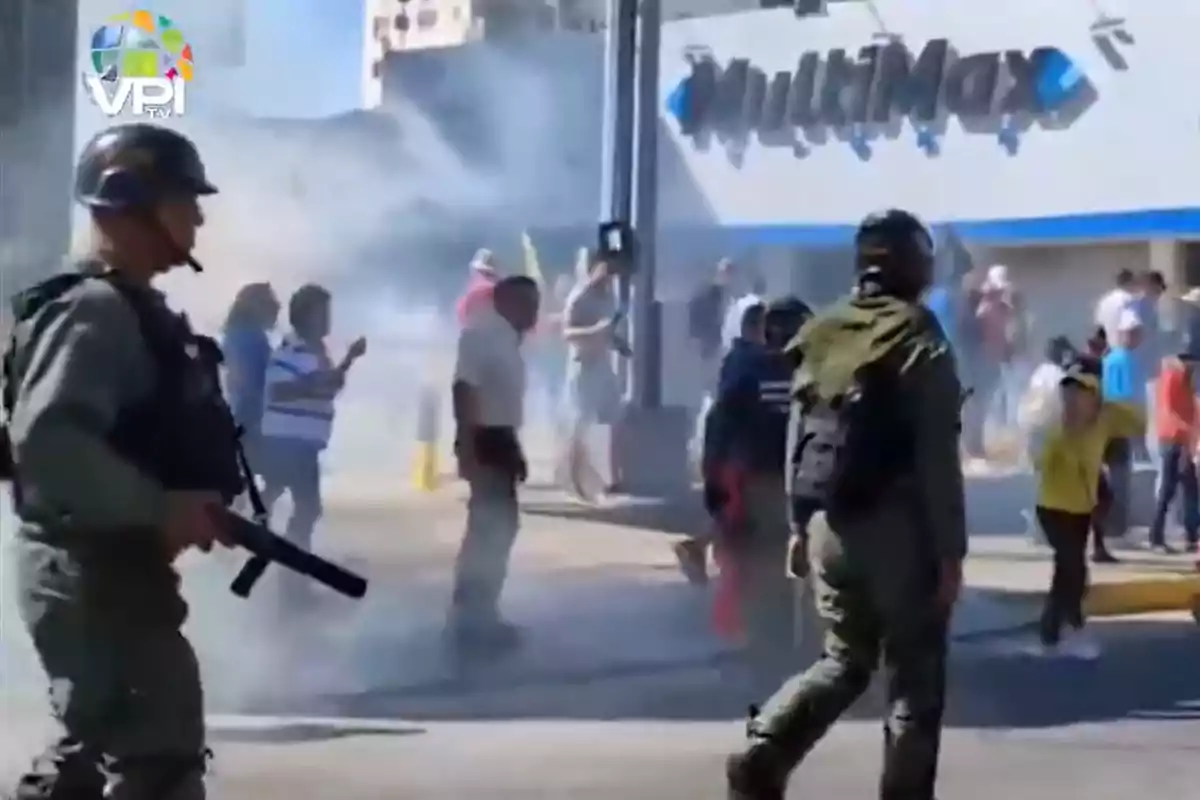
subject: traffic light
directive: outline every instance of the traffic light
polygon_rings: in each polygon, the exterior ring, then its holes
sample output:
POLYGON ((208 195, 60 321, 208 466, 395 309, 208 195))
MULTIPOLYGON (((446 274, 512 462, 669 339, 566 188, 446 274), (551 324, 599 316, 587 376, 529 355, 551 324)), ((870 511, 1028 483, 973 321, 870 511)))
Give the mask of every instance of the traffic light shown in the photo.
POLYGON ((608 221, 600 224, 598 230, 597 255, 611 265, 619 275, 630 275, 636 270, 635 232, 627 221, 608 221))

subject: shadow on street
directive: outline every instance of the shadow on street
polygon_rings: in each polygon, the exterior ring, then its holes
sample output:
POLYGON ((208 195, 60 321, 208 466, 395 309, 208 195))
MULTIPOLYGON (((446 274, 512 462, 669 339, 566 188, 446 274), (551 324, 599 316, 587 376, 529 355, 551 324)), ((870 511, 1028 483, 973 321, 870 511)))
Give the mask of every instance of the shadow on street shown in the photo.
POLYGON ((358 737, 394 737, 420 735, 426 732, 422 727, 398 728, 393 726, 349 725, 345 726, 323 723, 283 723, 259 728, 227 727, 211 724, 208 729, 208 738, 215 743, 242 743, 287 744, 319 742, 358 737))

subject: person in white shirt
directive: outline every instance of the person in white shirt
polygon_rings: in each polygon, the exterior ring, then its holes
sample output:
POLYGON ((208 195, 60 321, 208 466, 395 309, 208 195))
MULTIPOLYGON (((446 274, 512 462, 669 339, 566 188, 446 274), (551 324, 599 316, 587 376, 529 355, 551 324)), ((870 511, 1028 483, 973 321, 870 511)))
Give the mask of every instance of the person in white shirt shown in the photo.
POLYGON ((263 482, 263 500, 268 513, 284 493, 290 493, 293 510, 284 535, 296 544, 310 550, 314 528, 322 513, 320 457, 330 442, 334 417, 334 401, 343 388, 350 368, 366 351, 366 339, 360 338, 352 343, 342 361, 335 365, 330 359, 325 342, 331 323, 331 296, 325 288, 311 284, 299 288, 289 300, 288 313, 291 330, 273 352, 267 366, 264 391, 265 399, 261 427, 260 472, 263 482))
POLYGON ((615 274, 611 266, 599 254, 593 253, 587 277, 573 288, 565 301, 563 313, 563 336, 569 347, 566 404, 570 428, 563 452, 566 487, 579 501, 594 502, 598 499, 598 489, 604 482, 603 474, 591 455, 588 440, 594 425, 608 426, 610 433, 608 494, 616 493, 620 487, 620 412, 623 392, 614 363, 614 353, 627 358, 625 341, 618 334, 618 326, 623 315, 617 308, 613 290, 615 274))
POLYGON ((460 333, 452 388, 456 426, 455 450, 460 475, 469 485, 466 530, 456 562, 449 627, 454 643, 465 650, 491 652, 511 648, 519 642, 518 630, 504 619, 498 610, 511 552, 520 525, 516 487, 526 479, 528 468, 518 436, 522 423, 526 385, 526 365, 520 348, 525 335, 537 324, 540 296, 536 282, 525 276, 509 276, 495 285, 492 307, 480 311, 460 333))
MULTIPOLYGON (((1037 444, 1048 426, 1061 416, 1061 381, 1065 373, 1065 367, 1075 355, 1074 347, 1065 336, 1058 336, 1047 343, 1044 359, 1034 370, 1020 406, 1020 426, 1031 436, 1031 447, 1037 444)), ((1031 451, 1037 453, 1038 447, 1031 451)))
POLYGON ((1123 269, 1117 274, 1115 287, 1101 298, 1097 304, 1094 317, 1095 324, 1103 328, 1110 342, 1117 342, 1121 336, 1120 326, 1123 313, 1134 306, 1137 298, 1135 292, 1137 288, 1135 275, 1129 269, 1123 269))

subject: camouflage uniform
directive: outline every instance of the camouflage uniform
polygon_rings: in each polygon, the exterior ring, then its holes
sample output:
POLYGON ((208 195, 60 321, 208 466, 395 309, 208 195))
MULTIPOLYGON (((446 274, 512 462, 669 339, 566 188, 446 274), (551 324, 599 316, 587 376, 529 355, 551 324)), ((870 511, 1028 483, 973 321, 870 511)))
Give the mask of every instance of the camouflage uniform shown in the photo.
POLYGON ((951 352, 941 328, 921 306, 888 297, 857 297, 839 304, 805 326, 793 346, 802 356, 811 376, 846 375, 888 353, 900 364, 896 402, 910 410, 915 444, 913 468, 884 487, 874 506, 863 512, 817 512, 808 524, 808 556, 817 607, 827 629, 823 655, 811 668, 787 681, 750 721, 748 750, 731 758, 731 799, 781 800, 788 776, 839 718, 866 691, 881 662, 886 675, 888 714, 885 723, 885 755, 879 795, 882 800, 933 800, 944 703, 949 608, 940 594, 943 565, 960 562, 966 552, 965 507, 958 445, 961 390, 951 352), (735 788, 739 774, 753 777, 735 788))
MULTIPOLYGON (((15 540, 17 606, 48 679, 58 738, 17 787, 17 800, 203 800, 206 756, 201 679, 195 653, 180 631, 188 612, 163 528, 170 491, 199 491, 232 499, 242 488, 228 413, 211 370, 201 369, 198 339, 152 287, 131 281, 96 259, 20 293, 14 300, 14 332, 4 362, 4 400, 14 468, 14 507, 21 521, 15 540)), ((84 206, 144 219, 148 228, 157 225, 156 206, 214 193, 194 145, 183 136, 158 126, 135 124, 104 130, 85 147, 76 172, 75 198, 84 206)))

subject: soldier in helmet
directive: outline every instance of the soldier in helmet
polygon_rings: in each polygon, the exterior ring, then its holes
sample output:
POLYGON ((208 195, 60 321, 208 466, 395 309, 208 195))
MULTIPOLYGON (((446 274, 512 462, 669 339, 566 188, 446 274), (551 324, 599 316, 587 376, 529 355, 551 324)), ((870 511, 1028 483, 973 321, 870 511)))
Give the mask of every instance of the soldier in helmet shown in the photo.
POLYGON ((944 677, 949 619, 960 585, 966 542, 963 484, 958 450, 960 389, 951 352, 940 326, 920 303, 933 267, 933 241, 927 229, 910 213, 894 210, 867 217, 855 235, 857 285, 852 295, 807 322, 788 348, 795 360, 787 478, 793 525, 807 536, 808 568, 827 634, 822 658, 805 672, 792 678, 750 718, 747 746, 729 758, 726 766, 730 800, 783 800, 789 775, 840 717, 865 691, 881 659, 887 674, 888 706, 880 800, 933 800, 944 702, 944 677))
POLYGON ((214 194, 195 146, 183 135, 149 124, 110 127, 86 144, 77 168, 74 196, 90 213, 95 245, 71 268, 13 298, 14 330, 4 362, 4 402, 11 440, 13 496, 20 527, 15 541, 18 607, 48 679, 59 738, 17 786, 17 799, 200 800, 206 759, 201 680, 193 649, 180 632, 187 613, 173 562, 186 549, 208 550, 226 538, 215 513, 241 491, 232 424, 211 370, 200 367, 201 354, 215 361, 211 341, 196 336, 151 285, 155 277, 191 260, 196 231, 203 221, 197 197, 214 194))

